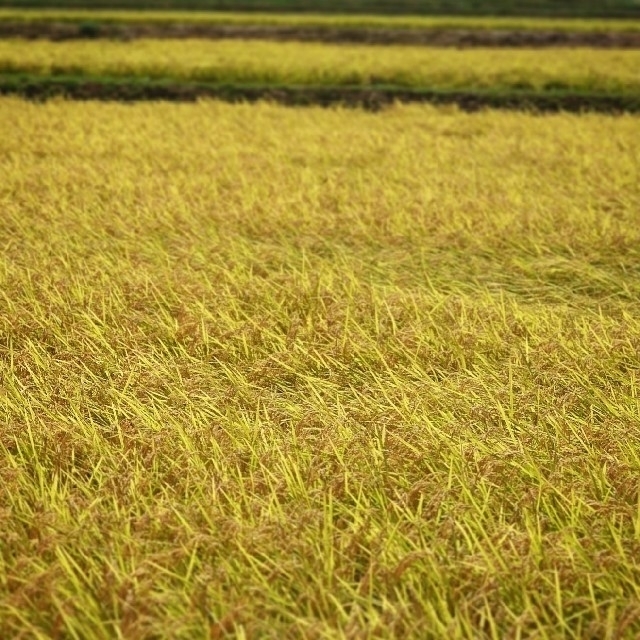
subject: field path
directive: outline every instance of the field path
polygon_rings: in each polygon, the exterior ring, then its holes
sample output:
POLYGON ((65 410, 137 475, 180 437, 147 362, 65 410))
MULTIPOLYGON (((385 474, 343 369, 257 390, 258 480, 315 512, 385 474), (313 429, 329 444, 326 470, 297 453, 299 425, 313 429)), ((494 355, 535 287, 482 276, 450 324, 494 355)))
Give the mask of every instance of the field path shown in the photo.
POLYGON ((246 25, 163 23, 113 23, 27 22, 0 22, 0 38, 17 38, 63 40, 95 38, 113 38, 127 40, 142 38, 154 38, 257 39, 275 41, 287 41, 389 45, 416 45, 446 47, 519 47, 534 48, 557 47, 627 48, 640 48, 640 31, 597 30, 591 31, 571 31, 564 29, 489 29, 443 27, 411 29, 404 28, 285 25, 246 25))

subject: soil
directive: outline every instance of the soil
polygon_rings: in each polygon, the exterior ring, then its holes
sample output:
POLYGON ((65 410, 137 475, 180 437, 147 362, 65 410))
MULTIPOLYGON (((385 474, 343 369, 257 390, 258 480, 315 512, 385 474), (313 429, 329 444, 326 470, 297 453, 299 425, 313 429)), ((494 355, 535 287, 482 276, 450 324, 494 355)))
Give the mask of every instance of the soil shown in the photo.
POLYGON ((130 81, 115 82, 70 78, 66 79, 40 78, 21 79, 6 77, 0 79, 0 94, 17 94, 32 100, 44 100, 57 96, 80 100, 142 101, 151 100, 180 101, 195 101, 201 98, 214 98, 232 102, 250 102, 266 100, 288 105, 317 105, 324 106, 339 105, 378 110, 397 102, 417 102, 439 104, 454 104, 467 111, 474 111, 484 108, 517 109, 538 112, 555 112, 559 111, 578 112, 593 111, 611 113, 640 112, 640 97, 629 96, 516 93, 504 94, 499 93, 416 91, 388 88, 308 87, 242 87, 187 84, 149 83, 130 81))
POLYGON ((640 48, 640 32, 577 32, 538 30, 431 29, 350 28, 253 25, 163 24, 49 23, 23 23, 1 22, 0 27, 0 38, 18 37, 32 39, 68 40, 73 39, 106 38, 127 40, 139 38, 156 38, 261 39, 277 41, 301 41, 335 43, 360 43, 384 45, 418 45, 448 47, 522 47, 533 48, 556 47, 640 48))

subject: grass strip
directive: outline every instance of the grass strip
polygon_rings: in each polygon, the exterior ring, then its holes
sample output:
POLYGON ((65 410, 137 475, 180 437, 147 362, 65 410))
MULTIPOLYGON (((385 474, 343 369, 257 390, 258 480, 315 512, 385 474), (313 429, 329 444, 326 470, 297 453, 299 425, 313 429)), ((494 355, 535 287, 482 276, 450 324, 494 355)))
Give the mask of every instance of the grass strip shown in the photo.
MULTIPOLYGON (((482 2, 475 0, 91 0, 92 9, 189 10, 219 11, 280 12, 374 15, 378 14, 395 15, 413 15, 518 16, 620 18, 639 17, 640 13, 636 0, 535 0, 486 0, 482 2)), ((50 8, 87 9, 87 0, 27 0, 0 0, 0 6, 17 7, 50 8)))
POLYGON ((289 13, 260 13, 177 11, 158 11, 66 9, 20 9, 0 8, 0 22, 46 23, 65 23, 90 25, 111 24, 180 24, 246 26, 254 25, 262 26, 323 27, 406 29, 447 29, 524 31, 609 32, 640 31, 640 20, 559 18, 451 16, 344 15, 289 13))

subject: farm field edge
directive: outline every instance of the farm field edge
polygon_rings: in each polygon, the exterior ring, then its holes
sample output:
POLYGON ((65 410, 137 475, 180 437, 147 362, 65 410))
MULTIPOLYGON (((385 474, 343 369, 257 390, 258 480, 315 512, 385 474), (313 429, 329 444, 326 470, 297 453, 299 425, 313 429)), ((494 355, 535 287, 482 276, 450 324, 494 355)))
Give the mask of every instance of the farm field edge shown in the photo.
POLYGON ((134 101, 155 101, 190 102, 202 99, 216 99, 234 103, 243 102, 269 101, 290 106, 350 106, 376 110, 396 103, 423 103, 456 105, 467 112, 486 108, 522 110, 542 113, 564 111, 568 112, 635 113, 640 112, 640 94, 594 93, 556 90, 540 92, 503 90, 463 90, 412 89, 390 86, 307 86, 174 82, 170 80, 147 80, 140 78, 68 76, 61 75, 53 77, 17 74, 0 75, 0 94, 21 96, 33 100, 43 100, 61 97, 78 100, 134 101))

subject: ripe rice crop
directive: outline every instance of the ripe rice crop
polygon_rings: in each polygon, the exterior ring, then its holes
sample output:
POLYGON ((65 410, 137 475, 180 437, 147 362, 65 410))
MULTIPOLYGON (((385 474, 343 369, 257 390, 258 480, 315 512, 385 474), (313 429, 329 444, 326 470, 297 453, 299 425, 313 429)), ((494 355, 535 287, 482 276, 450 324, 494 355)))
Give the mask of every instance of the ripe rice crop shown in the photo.
POLYGON ((59 9, 16 9, 0 8, 0 21, 97 23, 120 24, 176 24, 258 25, 342 28, 453 29, 543 30, 578 32, 609 31, 640 31, 640 20, 503 17, 368 15, 238 12, 212 11, 105 10, 59 9))
POLYGON ((289 109, 273 105, 34 103, 0 99, 0 422, 0 636, 107 638, 199 637, 428 638, 583 637, 632 638, 640 634, 640 400, 640 118, 628 116, 549 116, 398 106, 377 114, 339 109, 289 109))
POLYGON ((105 41, 79 41, 59 42, 15 40, 0 41, 0 72, 41 74, 160 78, 235 84, 263 84, 352 86, 387 85, 446 89, 555 90, 590 92, 636 93, 640 90, 640 50, 556 50, 490 49, 458 50, 401 46, 386 47, 305 43, 279 43, 258 41, 142 40, 129 42, 105 41))

